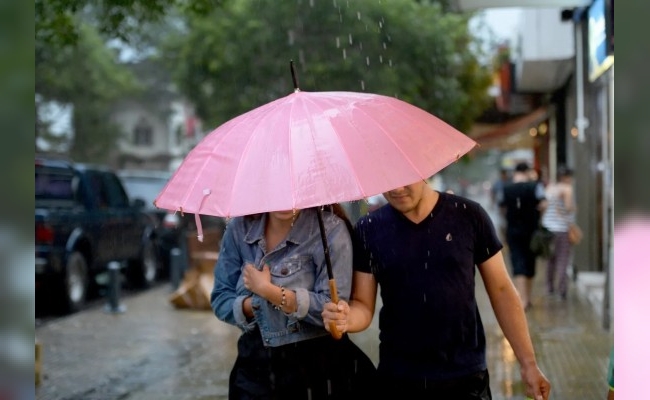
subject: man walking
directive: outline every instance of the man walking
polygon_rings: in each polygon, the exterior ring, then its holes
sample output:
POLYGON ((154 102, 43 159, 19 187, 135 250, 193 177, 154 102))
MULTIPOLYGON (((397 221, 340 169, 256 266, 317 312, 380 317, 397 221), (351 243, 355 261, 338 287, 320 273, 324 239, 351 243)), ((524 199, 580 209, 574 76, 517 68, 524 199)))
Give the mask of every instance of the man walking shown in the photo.
POLYGON ((506 227, 506 238, 512 266, 514 282, 525 310, 532 307, 531 297, 532 287, 532 281, 535 275, 536 254, 530 248, 532 236, 540 221, 541 212, 545 204, 544 197, 544 188, 538 181, 530 179, 530 168, 527 163, 523 162, 516 165, 511 183, 504 186, 499 204, 502 208, 505 217, 506 227))
POLYGON ((353 288, 350 302, 327 303, 322 314, 327 329, 332 321, 341 332, 360 332, 368 327, 374 315, 378 285, 381 285, 382 306, 379 323, 380 335, 379 390, 389 398, 428 399, 491 399, 486 357, 486 338, 475 295, 475 273, 478 268, 498 321, 519 362, 527 396, 539 400, 549 399, 550 383, 538 368, 524 312, 506 268, 501 251, 502 245, 486 212, 478 203, 456 195, 434 191, 423 181, 415 183, 383 193, 389 203, 359 220, 355 226, 354 269, 353 288))

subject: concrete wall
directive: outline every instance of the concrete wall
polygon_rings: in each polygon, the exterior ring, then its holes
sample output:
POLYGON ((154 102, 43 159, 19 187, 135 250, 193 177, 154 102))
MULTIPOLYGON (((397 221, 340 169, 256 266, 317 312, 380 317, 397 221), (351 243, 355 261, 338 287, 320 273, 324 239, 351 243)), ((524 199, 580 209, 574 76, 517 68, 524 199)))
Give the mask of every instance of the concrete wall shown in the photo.
POLYGON ((518 47, 516 54, 524 61, 547 60, 557 60, 573 58, 575 54, 574 47, 574 41, 573 24, 570 22, 561 22, 560 15, 561 10, 557 8, 540 8, 538 9, 524 9, 522 13, 520 35, 518 47))

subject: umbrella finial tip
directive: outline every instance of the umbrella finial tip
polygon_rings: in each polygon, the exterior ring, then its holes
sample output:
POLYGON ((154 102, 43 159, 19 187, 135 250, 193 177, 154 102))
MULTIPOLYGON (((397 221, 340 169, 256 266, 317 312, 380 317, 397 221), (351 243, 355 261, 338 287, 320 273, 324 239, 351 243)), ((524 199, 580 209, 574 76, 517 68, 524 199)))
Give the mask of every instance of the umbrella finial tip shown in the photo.
POLYGON ((290 67, 292 78, 293 83, 294 87, 294 92, 298 92, 299 91, 298 80, 295 69, 294 64, 292 59, 290 62, 290 67))

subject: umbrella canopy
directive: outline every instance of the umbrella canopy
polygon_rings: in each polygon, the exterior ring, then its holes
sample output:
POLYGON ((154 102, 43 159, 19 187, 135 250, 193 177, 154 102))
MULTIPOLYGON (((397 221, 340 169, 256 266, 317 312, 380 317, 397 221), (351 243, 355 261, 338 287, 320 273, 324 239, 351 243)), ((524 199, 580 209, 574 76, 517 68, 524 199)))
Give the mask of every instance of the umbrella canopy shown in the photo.
POLYGON ((156 207, 198 214, 231 217, 270 211, 288 210, 362 199, 430 177, 468 152, 476 145, 474 141, 432 114, 396 98, 374 94, 350 92, 296 92, 254 109, 223 124, 206 136, 185 158, 155 201, 156 207))

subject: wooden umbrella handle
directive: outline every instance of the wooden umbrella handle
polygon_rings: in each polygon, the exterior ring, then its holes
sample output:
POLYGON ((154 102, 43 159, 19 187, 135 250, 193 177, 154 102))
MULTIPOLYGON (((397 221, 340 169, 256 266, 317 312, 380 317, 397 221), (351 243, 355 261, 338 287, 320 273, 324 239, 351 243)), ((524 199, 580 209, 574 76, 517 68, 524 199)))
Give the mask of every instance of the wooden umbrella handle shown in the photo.
MULTIPOLYGON (((334 279, 330 279, 329 284, 332 301, 334 304, 338 304, 338 296, 337 292, 336 283, 334 279)), ((330 322, 329 324, 330 332, 331 336, 335 339, 340 339, 343 335, 338 329, 335 322, 330 322)))
MULTIPOLYGON (((332 265, 329 253, 329 248, 326 236, 321 207, 317 207, 317 214, 321 239, 323 247, 329 281, 329 285, 332 302, 336 304, 339 302, 336 285, 332 269, 332 265)), ((342 333, 337 329, 335 323, 331 322, 329 325, 331 336, 336 339, 340 339, 342 337, 342 333)))

